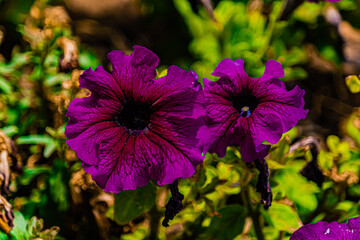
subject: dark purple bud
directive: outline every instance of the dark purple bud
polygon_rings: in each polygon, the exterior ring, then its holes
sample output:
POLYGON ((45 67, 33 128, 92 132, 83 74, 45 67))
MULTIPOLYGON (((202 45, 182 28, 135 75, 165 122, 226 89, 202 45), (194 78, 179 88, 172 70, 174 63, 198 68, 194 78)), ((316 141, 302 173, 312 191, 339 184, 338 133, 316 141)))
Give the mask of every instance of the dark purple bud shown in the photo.
POLYGON ((166 205, 165 215, 165 219, 163 220, 162 225, 165 227, 169 227, 168 222, 173 219, 176 215, 178 213, 182 210, 183 206, 182 201, 184 198, 184 196, 179 192, 178 188, 178 184, 179 180, 177 178, 170 186, 171 195, 172 195, 169 201, 166 205))
POLYGON ((258 191, 261 195, 261 200, 265 208, 266 209, 267 209, 271 206, 272 200, 272 194, 271 187, 269 181, 269 171, 268 166, 265 160, 263 159, 258 159, 256 160, 255 161, 255 165, 258 170, 259 170, 258 181, 256 187, 257 193, 258 191))
POLYGON ((320 147, 319 140, 313 136, 309 136, 302 139, 291 145, 289 152, 291 153, 298 149, 298 148, 308 146, 310 149, 313 159, 313 160, 306 165, 301 171, 300 173, 310 181, 312 181, 316 183, 319 187, 321 187, 325 177, 324 176, 322 172, 319 168, 317 161, 319 150, 320 152, 320 147))
POLYGON ((315 158, 310 162, 302 169, 300 173, 310 181, 312 181, 316 183, 319 187, 321 187, 324 181, 324 176, 317 163, 317 158, 315 158))

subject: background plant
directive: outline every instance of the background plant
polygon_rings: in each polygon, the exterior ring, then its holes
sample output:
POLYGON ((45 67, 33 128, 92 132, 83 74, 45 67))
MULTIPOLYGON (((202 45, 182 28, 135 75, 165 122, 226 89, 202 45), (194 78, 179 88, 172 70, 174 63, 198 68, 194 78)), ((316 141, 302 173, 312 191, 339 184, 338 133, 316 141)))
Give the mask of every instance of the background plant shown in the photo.
POLYGON ((4 134, 5 147, 0 149, 6 158, 1 157, 1 188, 0 239, 146 239, 288 239, 291 233, 304 224, 320 221, 342 221, 359 215, 360 205, 360 114, 359 110, 360 34, 360 1, 344 0, 334 4, 323 2, 319 4, 305 2, 292 13, 287 20, 280 21, 284 2, 267 0, 213 1, 213 11, 193 1, 182 0, 164 1, 145 0, 139 1, 109 1, 105 3, 73 1, 27 0, 0 1, 0 126, 4 134), (170 228, 160 227, 169 193, 168 186, 158 187, 151 183, 135 191, 126 191, 115 195, 103 192, 84 171, 76 155, 65 143, 64 128, 67 121, 65 113, 72 98, 88 96, 91 92, 79 89, 78 78, 82 70, 102 64, 107 66, 106 54, 114 48, 129 52, 134 44, 145 45, 160 57, 159 75, 166 74, 167 65, 176 64, 185 69, 191 68, 203 77, 215 80, 210 74, 222 58, 244 59, 249 76, 257 77, 262 74, 267 60, 273 59, 281 63, 285 70, 285 83, 291 89, 296 83, 306 90, 306 104, 310 112, 306 120, 301 122, 272 147, 267 160, 270 171, 270 182, 274 196, 273 205, 266 211, 260 203, 260 196, 255 189, 258 172, 254 166, 243 161, 237 148, 229 147, 225 158, 208 154, 203 164, 192 178, 180 181, 179 188, 184 195, 184 209, 170 223, 170 228), (323 175, 320 180, 312 177, 304 168, 316 162, 323 175), (10 225, 2 217, 11 206, 14 212, 13 229, 7 235, 10 225))

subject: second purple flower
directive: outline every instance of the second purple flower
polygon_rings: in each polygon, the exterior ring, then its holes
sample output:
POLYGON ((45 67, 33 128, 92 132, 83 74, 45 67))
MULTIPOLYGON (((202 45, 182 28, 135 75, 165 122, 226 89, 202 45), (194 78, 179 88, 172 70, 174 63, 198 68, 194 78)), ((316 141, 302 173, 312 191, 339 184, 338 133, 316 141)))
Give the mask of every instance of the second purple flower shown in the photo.
POLYGON ((240 59, 233 61, 230 59, 225 59, 218 64, 212 75, 219 77, 221 78, 214 82, 204 79, 207 115, 205 119, 206 129, 200 133, 204 136, 204 150, 213 153, 217 153, 221 158, 225 155, 227 147, 231 145, 240 146, 243 159, 249 163, 257 159, 262 159, 268 154, 270 146, 262 143, 266 140, 272 144, 276 144, 283 134, 296 125, 299 120, 306 117, 308 110, 304 110, 304 91, 297 86, 292 91, 287 91, 283 82, 277 78, 284 77, 284 71, 282 67, 278 62, 271 60, 266 63, 265 71, 262 77, 258 78, 252 78, 247 75, 244 69, 244 62, 240 59))

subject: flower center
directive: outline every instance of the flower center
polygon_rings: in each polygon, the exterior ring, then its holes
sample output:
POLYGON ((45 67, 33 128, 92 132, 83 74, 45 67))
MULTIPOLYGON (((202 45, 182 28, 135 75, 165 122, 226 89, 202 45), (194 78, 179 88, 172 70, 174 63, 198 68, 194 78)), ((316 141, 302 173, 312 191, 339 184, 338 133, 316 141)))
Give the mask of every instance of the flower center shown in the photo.
POLYGON ((235 109, 239 112, 241 117, 249 117, 253 112, 258 105, 259 104, 259 100, 250 93, 252 92, 247 91, 235 96, 234 95, 231 99, 231 102, 235 109))
POLYGON ((150 122, 151 110, 151 105, 146 103, 142 103, 136 102, 135 101, 131 99, 127 99, 123 104, 122 108, 119 113, 119 114, 115 116, 115 123, 120 126, 126 127, 127 129, 132 131, 135 130, 142 130, 146 128, 150 122))

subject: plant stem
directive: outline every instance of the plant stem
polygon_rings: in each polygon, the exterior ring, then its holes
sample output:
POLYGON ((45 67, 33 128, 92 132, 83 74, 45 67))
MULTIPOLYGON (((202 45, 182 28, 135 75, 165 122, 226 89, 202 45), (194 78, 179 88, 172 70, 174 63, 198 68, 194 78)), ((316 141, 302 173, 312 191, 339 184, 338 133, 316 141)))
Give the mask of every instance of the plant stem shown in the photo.
POLYGON ((283 240, 284 236, 285 236, 285 232, 284 231, 280 231, 279 235, 278 240, 283 240))
POLYGON ((160 223, 161 214, 158 210, 156 205, 156 203, 150 211, 149 210, 150 220, 150 231, 149 240, 157 240, 158 238, 158 234, 160 223))
POLYGON ((243 187, 240 192, 241 196, 241 197, 246 208, 249 216, 251 217, 257 238, 259 240, 264 240, 264 238, 261 227, 260 220, 259 222, 260 213, 257 208, 255 211, 252 207, 249 194, 249 190, 248 187, 244 186, 243 187))

